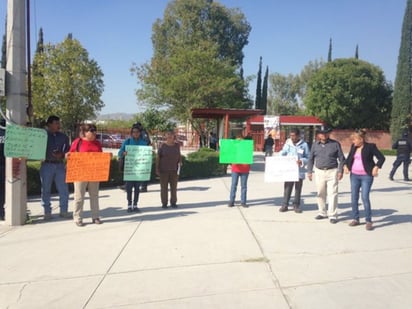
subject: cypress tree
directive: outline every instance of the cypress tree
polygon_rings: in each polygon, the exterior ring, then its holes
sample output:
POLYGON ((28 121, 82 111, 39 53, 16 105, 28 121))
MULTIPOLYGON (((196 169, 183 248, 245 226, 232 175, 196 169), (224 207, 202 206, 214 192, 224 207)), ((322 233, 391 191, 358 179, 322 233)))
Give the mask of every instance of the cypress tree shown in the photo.
POLYGON ((328 58, 328 62, 331 62, 332 60, 332 39, 331 37, 329 43, 328 58))
POLYGON ((393 141, 397 139, 402 131, 410 126, 411 107, 412 97, 411 89, 412 73, 412 43, 411 39, 412 31, 412 0, 407 0, 407 3, 402 27, 401 42, 399 51, 396 76, 395 80, 392 110, 391 115, 391 125, 390 129, 393 141))
POLYGON ((34 52, 39 53, 43 53, 44 51, 44 45, 43 32, 42 28, 40 28, 39 33, 39 38, 37 44, 36 51, 34 52))
POLYGON ((267 113, 267 103, 268 85, 268 67, 267 65, 263 81, 262 92, 262 108, 264 111, 265 116, 267 113))
POLYGON ((257 83, 256 90, 255 107, 257 109, 261 109, 262 107, 262 75, 262 57, 260 57, 259 65, 259 69, 257 75, 257 83))
POLYGON ((358 43, 356 46, 355 53, 355 58, 358 59, 359 59, 358 47, 358 43))

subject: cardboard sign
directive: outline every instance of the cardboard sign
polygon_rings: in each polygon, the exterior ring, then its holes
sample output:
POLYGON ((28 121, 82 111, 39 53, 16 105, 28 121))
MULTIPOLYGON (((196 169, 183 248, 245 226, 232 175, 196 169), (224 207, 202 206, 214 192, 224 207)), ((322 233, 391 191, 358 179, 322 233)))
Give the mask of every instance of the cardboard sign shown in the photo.
POLYGON ((152 146, 126 145, 126 149, 127 155, 123 158, 125 159, 123 179, 126 181, 146 181, 150 180, 151 175, 152 161, 152 146))
POLYGON ((265 165, 264 182, 276 182, 295 181, 299 181, 299 167, 297 163, 296 164, 297 158, 294 156, 275 156, 271 157, 265 157, 265 165))
POLYGON ((232 139, 221 139, 219 143, 220 143, 219 163, 226 163, 231 164, 229 163, 248 164, 253 164, 253 140, 237 139, 236 140, 232 139))
POLYGON ((6 128, 4 149, 6 157, 19 158, 26 158, 30 160, 44 160, 46 155, 47 141, 47 134, 46 130, 42 129, 27 127, 11 124, 7 124, 6 128))
POLYGON ((72 182, 88 181, 95 182, 104 181, 108 181, 110 168, 111 155, 110 153, 96 152, 70 152, 68 156, 67 162, 66 181, 67 183, 72 182))

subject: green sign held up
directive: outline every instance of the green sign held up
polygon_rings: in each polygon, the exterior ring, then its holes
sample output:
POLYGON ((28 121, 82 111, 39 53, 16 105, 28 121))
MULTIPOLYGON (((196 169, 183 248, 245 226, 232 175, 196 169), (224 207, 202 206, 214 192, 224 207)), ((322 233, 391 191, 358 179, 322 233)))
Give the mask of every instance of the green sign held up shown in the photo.
POLYGON ((152 159, 152 147, 148 146, 126 145, 126 149, 127 155, 124 157, 125 161, 124 170, 124 181, 146 181, 150 180, 151 175, 152 159))
POLYGON ((5 157, 22 158, 26 158, 30 160, 43 160, 45 159, 47 143, 47 134, 46 130, 42 129, 27 127, 22 126, 13 124, 7 124, 6 129, 4 150, 5 150, 5 157))
POLYGON ((220 148, 219 163, 231 164, 229 163, 246 164, 253 164, 253 140, 237 139, 236 140, 232 139, 221 139, 219 142, 220 148))

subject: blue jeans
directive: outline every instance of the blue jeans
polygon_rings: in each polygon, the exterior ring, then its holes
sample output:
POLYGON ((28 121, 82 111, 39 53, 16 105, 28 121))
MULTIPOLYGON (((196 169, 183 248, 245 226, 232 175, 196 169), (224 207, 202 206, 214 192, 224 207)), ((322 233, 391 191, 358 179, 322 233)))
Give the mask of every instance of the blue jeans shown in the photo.
POLYGON ((350 174, 351 188, 351 202, 353 219, 359 221, 359 207, 358 203, 359 197, 359 193, 361 190, 361 196, 365 211, 365 222, 371 222, 371 206, 369 197, 371 188, 373 181, 373 176, 365 175, 360 175, 350 174))
POLYGON ((240 176, 241 184, 241 204, 246 204, 247 196, 247 182, 249 173, 242 173, 232 172, 231 174, 232 178, 230 196, 230 203, 234 205, 235 200, 237 187, 239 178, 240 176))
POLYGON ((126 190, 127 196, 128 206, 131 206, 133 201, 133 206, 137 206, 139 198, 139 191, 140 193, 139 187, 141 184, 141 182, 137 181, 126 181, 126 190), (134 189, 133 199, 132 201, 132 192, 134 189))
POLYGON ((66 174, 66 169, 65 164, 61 163, 57 164, 43 162, 40 169, 41 191, 41 203, 44 208, 45 214, 51 214, 51 190, 53 181, 55 182, 56 188, 59 194, 59 198, 60 212, 64 213, 68 211, 68 206, 69 192, 67 183, 65 182, 66 174))

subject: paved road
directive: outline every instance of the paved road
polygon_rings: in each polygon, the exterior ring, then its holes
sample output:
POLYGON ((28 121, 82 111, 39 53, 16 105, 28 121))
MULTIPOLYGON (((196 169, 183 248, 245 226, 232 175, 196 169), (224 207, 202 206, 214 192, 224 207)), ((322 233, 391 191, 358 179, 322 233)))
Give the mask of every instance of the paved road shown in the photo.
POLYGON ((263 157, 258 154, 250 176, 248 194, 249 208, 227 208, 230 182, 230 176, 208 179, 179 182, 178 210, 161 210, 160 204, 159 184, 150 185, 148 193, 142 193, 140 199, 141 214, 127 214, 125 192, 117 188, 100 191, 101 213, 104 224, 98 227, 85 218, 86 226, 80 229, 70 220, 54 219, 47 223, 42 221, 38 197, 30 198, 28 206, 35 219, 33 224, 10 228, 0 223, 0 308, 237 308, 412 308, 412 248, 411 183, 396 180, 392 183, 387 177, 394 157, 389 157, 373 186, 372 199, 375 231, 365 231, 365 224, 350 228, 350 187, 347 175, 340 184, 339 207, 340 215, 338 224, 332 225, 326 220, 316 221, 315 184, 306 180, 302 192, 304 203, 302 214, 278 212, 282 195, 282 183, 263 183, 263 157))

